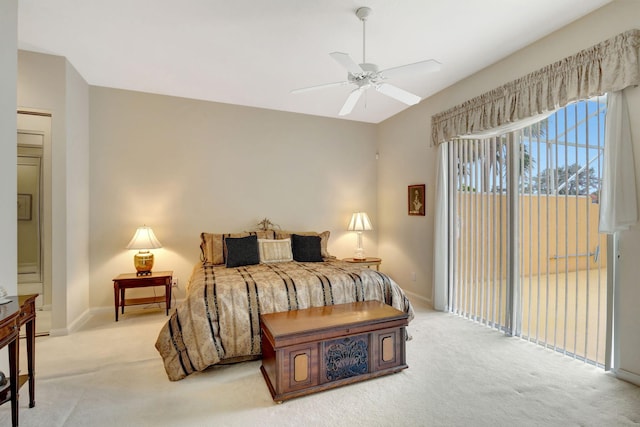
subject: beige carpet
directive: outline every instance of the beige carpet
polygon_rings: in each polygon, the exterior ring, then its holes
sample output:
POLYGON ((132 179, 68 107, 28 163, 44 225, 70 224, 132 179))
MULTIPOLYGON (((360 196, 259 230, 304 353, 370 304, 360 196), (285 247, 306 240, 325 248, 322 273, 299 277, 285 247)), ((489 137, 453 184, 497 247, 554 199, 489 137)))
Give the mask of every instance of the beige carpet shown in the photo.
MULTIPOLYGON (((159 329, 166 319, 163 310, 130 310, 115 324, 110 312, 95 316, 82 330, 69 336, 37 338, 37 367, 36 408, 28 409, 28 388, 21 389, 20 426, 379 426, 611 426, 640 424, 640 388, 616 379, 601 370, 517 339, 505 337, 499 333, 457 317, 416 305, 416 319, 409 325, 413 340, 407 343, 408 369, 396 374, 289 401, 279 405, 274 404, 259 371, 260 361, 213 368, 178 382, 168 382, 160 359, 153 346, 159 329)), ((0 406, 0 426, 10 425, 10 404, 0 406)))

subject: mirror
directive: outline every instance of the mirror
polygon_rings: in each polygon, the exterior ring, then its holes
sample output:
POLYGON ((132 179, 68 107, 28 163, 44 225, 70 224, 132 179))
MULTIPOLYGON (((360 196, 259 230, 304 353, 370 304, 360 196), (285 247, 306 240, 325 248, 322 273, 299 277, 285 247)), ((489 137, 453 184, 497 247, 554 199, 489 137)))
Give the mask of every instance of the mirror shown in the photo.
POLYGON ((23 148, 19 147, 18 154, 17 179, 17 213, 18 225, 17 229, 18 237, 18 283, 42 283, 42 261, 40 204, 41 198, 41 164, 42 148, 23 148))

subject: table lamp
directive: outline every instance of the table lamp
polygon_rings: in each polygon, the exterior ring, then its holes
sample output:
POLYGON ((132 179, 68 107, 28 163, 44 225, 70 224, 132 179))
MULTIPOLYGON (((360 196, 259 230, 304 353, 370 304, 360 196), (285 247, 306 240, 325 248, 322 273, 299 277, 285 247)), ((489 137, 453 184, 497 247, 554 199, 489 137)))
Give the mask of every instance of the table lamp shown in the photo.
POLYGON ((149 250, 163 247, 154 234, 153 230, 149 227, 143 225, 142 227, 138 227, 133 237, 126 248, 129 249, 137 249, 140 251, 134 255, 134 263, 138 276, 151 275, 151 271, 154 263, 154 256, 149 250))
POLYGON ((368 216, 365 212, 357 212, 353 214, 351 220, 348 227, 349 231, 357 231, 357 247, 354 256, 354 260, 365 260, 366 258, 364 251, 362 240, 362 231, 368 231, 372 230, 372 226, 368 216))

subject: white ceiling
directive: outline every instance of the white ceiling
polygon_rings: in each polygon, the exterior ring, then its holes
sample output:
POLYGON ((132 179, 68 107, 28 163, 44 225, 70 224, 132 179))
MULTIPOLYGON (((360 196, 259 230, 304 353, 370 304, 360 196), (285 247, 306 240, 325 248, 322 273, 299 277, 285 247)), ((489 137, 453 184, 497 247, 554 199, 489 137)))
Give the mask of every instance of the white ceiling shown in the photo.
MULTIPOLYGON (((611 1, 607 0, 207 0, 19 0, 19 49, 65 56, 91 85, 125 89, 330 117, 336 117, 352 86, 348 85, 292 95, 291 89, 345 80, 346 72, 328 54, 335 51, 347 52, 357 63, 362 62, 362 25, 354 11, 364 5, 373 9, 366 25, 366 59, 383 69, 433 58, 443 64, 441 71, 416 77, 395 79, 390 83, 426 98, 611 1)), ((370 89, 346 119, 378 124, 408 107, 370 89)))

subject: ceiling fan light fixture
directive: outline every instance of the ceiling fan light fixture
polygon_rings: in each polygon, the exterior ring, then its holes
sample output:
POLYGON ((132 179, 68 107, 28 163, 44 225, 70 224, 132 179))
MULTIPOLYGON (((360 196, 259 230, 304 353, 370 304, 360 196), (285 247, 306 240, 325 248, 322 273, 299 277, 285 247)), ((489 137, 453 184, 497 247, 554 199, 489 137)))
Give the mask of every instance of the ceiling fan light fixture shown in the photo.
POLYGON ((329 54, 337 63, 347 70, 347 80, 343 82, 331 83, 293 90, 292 93, 299 93, 322 88, 337 86, 344 84, 355 84, 357 88, 351 91, 340 111, 339 116, 350 114, 364 91, 372 87, 382 94, 408 105, 414 105, 421 101, 421 97, 385 82, 386 79, 409 74, 420 74, 439 70, 441 65, 438 61, 430 60, 390 68, 380 71, 376 64, 366 62, 366 27, 365 22, 373 11, 367 7, 360 7, 354 12, 363 25, 363 58, 362 63, 358 64, 347 53, 339 52, 333 52, 329 54))

